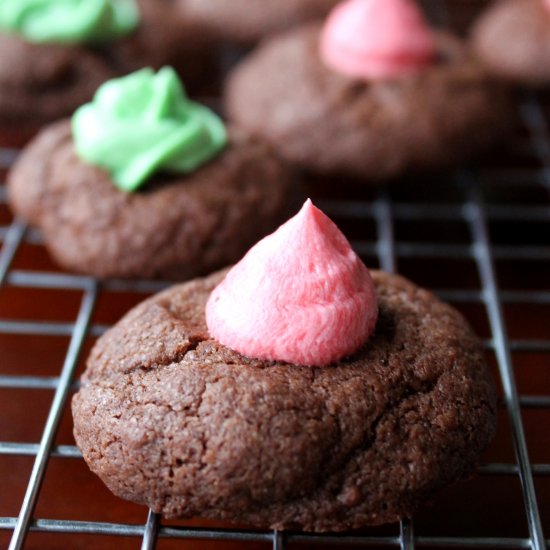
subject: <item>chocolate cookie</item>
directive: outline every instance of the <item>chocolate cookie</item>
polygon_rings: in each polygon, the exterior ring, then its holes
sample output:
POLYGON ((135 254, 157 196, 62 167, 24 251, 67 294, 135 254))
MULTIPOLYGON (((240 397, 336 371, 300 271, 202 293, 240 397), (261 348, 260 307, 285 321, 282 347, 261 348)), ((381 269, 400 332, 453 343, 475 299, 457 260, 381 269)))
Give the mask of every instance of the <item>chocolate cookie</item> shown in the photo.
POLYGON ((248 247, 274 228, 285 218, 293 187, 291 173, 263 144, 234 129, 230 131, 229 145, 224 153, 189 176, 155 176, 139 193, 127 194, 116 189, 108 173, 85 163, 76 155, 69 121, 62 121, 44 130, 23 152, 8 176, 8 199, 15 213, 42 230, 46 244, 53 257, 65 268, 100 277, 169 278, 182 279, 211 271, 238 259, 248 247))
POLYGON ((248 44, 254 43, 268 35, 287 30, 291 27, 304 22, 324 17, 340 0, 233 0, 229 2, 225 0, 179 0, 182 9, 186 16, 193 20, 199 25, 212 31, 214 35, 223 40, 233 42, 248 44))
POLYGON ((267 42, 237 67, 230 77, 226 92, 226 104, 229 117, 255 134, 264 137, 290 162, 317 173, 342 175, 374 181, 392 178, 409 171, 420 171, 457 164, 494 143, 510 125, 512 106, 507 90, 491 78, 479 62, 469 57, 462 43, 448 34, 441 34, 438 40, 439 60, 420 72, 398 78, 367 82, 340 74, 326 67, 319 55, 320 25, 307 26, 267 42))
POLYGON ((491 71, 497 75, 526 85, 537 86, 550 84, 550 1, 547 6, 543 0, 502 0, 490 6, 477 21, 472 32, 472 43, 475 51, 491 71))
POLYGON ((204 63, 208 61, 210 38, 203 30, 196 29, 169 0, 140 0, 141 21, 138 29, 125 38, 118 39, 107 45, 95 46, 42 43, 33 45, 15 34, 0 33, 0 144, 18 146, 25 142, 41 127, 47 123, 71 115, 77 107, 90 100, 99 85, 118 75, 123 75, 145 66, 159 68, 165 65, 171 65, 181 74, 188 85, 198 80, 205 70, 204 63))
POLYGON ((303 367, 248 359, 209 338, 203 312, 208 296, 225 274, 220 273, 168 289, 137 306, 99 340, 91 353, 81 389, 73 398, 74 436, 90 468, 119 496, 146 505, 169 518, 198 516, 246 523, 264 528, 334 531, 390 522, 411 514, 440 487, 471 474, 495 431, 495 391, 483 359, 481 345, 459 313, 427 292, 398 276, 373 272, 381 312, 376 329, 365 346, 350 357, 326 368, 303 367))

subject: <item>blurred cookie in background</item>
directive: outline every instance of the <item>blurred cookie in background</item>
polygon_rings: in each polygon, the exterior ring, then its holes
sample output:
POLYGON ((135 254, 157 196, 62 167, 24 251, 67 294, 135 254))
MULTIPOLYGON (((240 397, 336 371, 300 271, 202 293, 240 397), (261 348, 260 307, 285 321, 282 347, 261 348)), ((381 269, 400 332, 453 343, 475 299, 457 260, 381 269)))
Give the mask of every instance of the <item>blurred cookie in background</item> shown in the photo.
POLYGON ((499 0, 491 5, 478 19, 472 30, 472 46, 478 56, 495 75, 526 86, 537 87, 550 85, 550 0, 499 0))
POLYGON ((0 5, 0 145, 11 146, 22 145, 45 124, 70 115, 77 107, 90 99, 99 85, 109 79, 146 66, 158 68, 171 63, 192 88, 200 78, 209 55, 209 40, 206 34, 188 23, 173 3, 167 0, 143 0, 68 2, 43 2, 38 4, 29 0, 4 0, 0 5))
POLYGON ((410 0, 348 0, 338 5, 324 24, 311 23, 266 41, 237 67, 229 77, 225 97, 228 118, 267 140, 288 161, 309 172, 326 176, 339 175, 370 184, 398 177, 411 172, 419 172, 457 165, 486 150, 505 136, 513 118, 513 108, 508 88, 489 74, 483 65, 471 55, 463 41, 453 35, 431 29, 416 4, 410 0))

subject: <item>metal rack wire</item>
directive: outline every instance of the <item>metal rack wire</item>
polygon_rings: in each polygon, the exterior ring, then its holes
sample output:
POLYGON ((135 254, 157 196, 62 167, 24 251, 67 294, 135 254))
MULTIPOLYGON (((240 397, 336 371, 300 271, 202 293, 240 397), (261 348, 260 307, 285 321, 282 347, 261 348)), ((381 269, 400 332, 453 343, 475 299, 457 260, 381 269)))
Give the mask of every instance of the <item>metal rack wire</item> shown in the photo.
MULTIPOLYGON (((18 517, 0 517, 0 531, 11 532, 10 550, 23 549, 28 534, 34 532, 69 534, 76 533, 141 538, 141 549, 155 549, 160 539, 264 542, 279 550, 304 543, 342 547, 397 547, 408 550, 418 547, 517 548, 543 550, 550 542, 545 537, 541 508, 549 509, 550 503, 537 497, 535 479, 550 476, 550 460, 535 464, 530 461, 522 414, 528 409, 550 410, 550 395, 521 395, 517 387, 512 352, 533 352, 550 355, 550 333, 542 339, 508 338, 506 317, 503 308, 510 304, 539 305, 550 307, 550 289, 538 288, 499 290, 499 262, 506 260, 550 262, 550 246, 492 242, 491 225, 496 222, 521 227, 534 221, 546 226, 550 223, 550 131, 541 99, 531 94, 521 101, 519 114, 525 139, 516 139, 515 150, 525 151, 533 160, 528 168, 513 165, 505 171, 491 166, 444 176, 440 184, 452 188, 452 199, 410 202, 399 197, 402 191, 384 187, 372 196, 347 201, 337 197, 320 198, 319 203, 328 214, 338 219, 371 224, 375 228, 376 240, 353 239, 354 248, 387 271, 399 271, 401 262, 418 259, 429 260, 437 270, 438 262, 449 260, 466 260, 475 263, 479 284, 474 288, 432 288, 437 294, 456 305, 475 304, 482 307, 488 319, 490 334, 485 340, 486 350, 495 356, 503 392, 503 403, 508 415, 516 460, 512 462, 491 462, 480 467, 480 476, 512 476, 520 481, 527 532, 526 537, 511 537, 495 533, 490 536, 425 535, 417 532, 413 521, 402 521, 398 535, 380 535, 367 532, 337 535, 319 535, 219 528, 164 525, 158 516, 150 512, 144 524, 112 523, 67 519, 37 518, 34 513, 50 457, 82 460, 76 446, 55 444, 55 436, 70 394, 77 383, 75 373, 86 338, 100 335, 108 327, 93 322, 94 309, 102 293, 132 292, 145 295, 164 287, 162 283, 148 282, 98 281, 88 277, 18 268, 16 258, 22 246, 29 243, 40 245, 41 236, 16 219, 0 227, 0 305, 5 288, 64 290, 70 289, 81 293, 79 309, 74 321, 65 322, 0 318, 0 335, 45 336, 65 336, 70 339, 59 376, 14 375, 0 374, 0 389, 8 391, 18 389, 55 390, 40 441, 35 443, 3 442, 0 432, 0 457, 9 455, 33 457, 34 462, 18 517), (396 228, 399 223, 422 223, 453 220, 468 229, 468 242, 458 244, 448 240, 412 241, 399 238, 396 228), (491 189, 535 187, 546 200, 538 203, 494 200, 491 189)), ((0 150, 0 168, 7 168, 15 159, 16 151, 0 150)), ((0 206, 6 201, 4 189, 0 185, 0 206)))

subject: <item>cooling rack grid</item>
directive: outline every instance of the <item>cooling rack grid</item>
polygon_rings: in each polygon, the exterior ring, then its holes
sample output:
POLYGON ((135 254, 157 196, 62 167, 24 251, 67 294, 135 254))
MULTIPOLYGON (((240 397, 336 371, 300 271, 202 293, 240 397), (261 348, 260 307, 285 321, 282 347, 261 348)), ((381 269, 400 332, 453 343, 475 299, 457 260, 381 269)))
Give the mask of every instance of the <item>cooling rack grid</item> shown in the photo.
MULTIPOLYGON (((165 286, 155 282, 100 281, 59 271, 43 250, 41 235, 9 215, 4 186, 0 186, 0 465, 0 548, 20 549, 95 548, 252 548, 395 548, 544 549, 549 545, 550 521, 550 323, 550 240, 550 102, 548 97, 527 94, 518 105, 518 130, 509 147, 474 168, 377 190, 311 185, 311 197, 339 224, 369 266, 399 272, 431 290, 460 309, 483 338, 488 360, 501 386, 501 410, 498 435, 475 479, 447 490, 413 519, 395 526, 339 535, 318 535, 250 530, 203 522, 164 522, 157 516, 112 497, 87 470, 72 439, 68 402, 77 385, 85 357, 94 340, 132 305, 165 286)), ((0 150, 2 176, 16 157, 16 150, 0 150)), ((439 3, 436 15, 442 18, 450 15, 439 3)))

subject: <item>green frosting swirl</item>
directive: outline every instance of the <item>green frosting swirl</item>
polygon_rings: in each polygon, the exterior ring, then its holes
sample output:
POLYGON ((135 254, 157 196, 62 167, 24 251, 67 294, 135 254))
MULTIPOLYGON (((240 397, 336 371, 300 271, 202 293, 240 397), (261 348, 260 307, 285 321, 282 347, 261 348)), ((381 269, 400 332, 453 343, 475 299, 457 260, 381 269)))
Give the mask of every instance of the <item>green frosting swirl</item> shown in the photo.
POLYGON ((72 124, 77 153, 83 160, 106 169, 111 175, 116 186, 123 191, 135 191, 154 173, 160 170, 179 173, 190 173, 217 155, 226 146, 227 136, 224 124, 212 111, 188 99, 180 81, 173 69, 165 67, 156 74, 150 69, 143 69, 122 78, 111 80, 100 87, 92 102, 81 107, 73 115, 72 124))
POLYGON ((139 22, 139 11, 135 0, 0 0, 0 30, 18 33, 31 42, 47 42, 70 43, 101 42, 111 40, 127 34, 136 28, 139 22))

